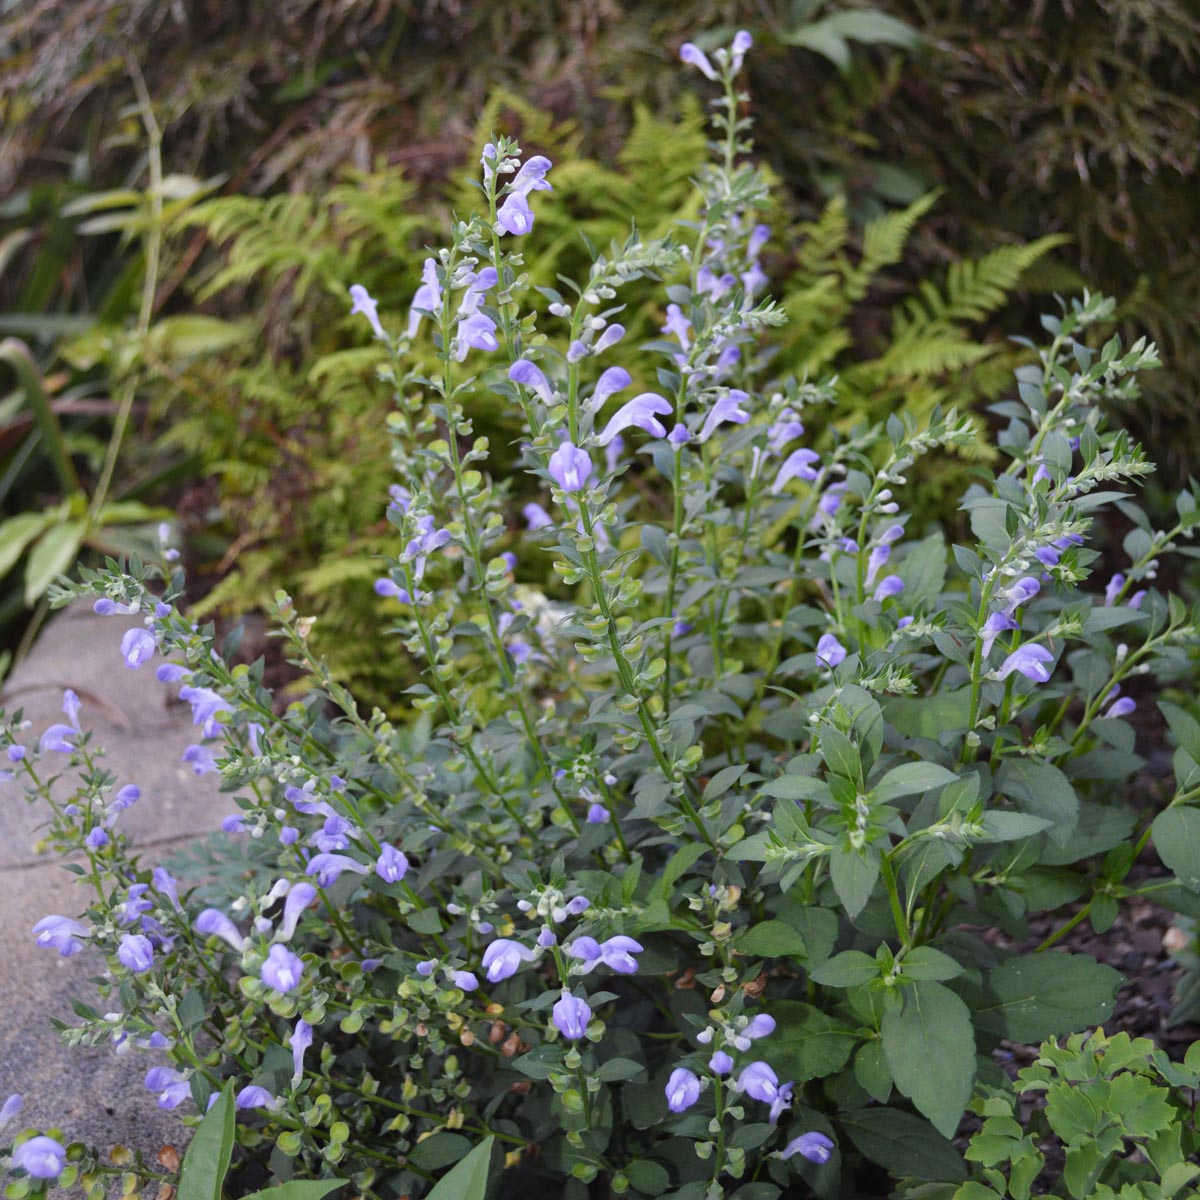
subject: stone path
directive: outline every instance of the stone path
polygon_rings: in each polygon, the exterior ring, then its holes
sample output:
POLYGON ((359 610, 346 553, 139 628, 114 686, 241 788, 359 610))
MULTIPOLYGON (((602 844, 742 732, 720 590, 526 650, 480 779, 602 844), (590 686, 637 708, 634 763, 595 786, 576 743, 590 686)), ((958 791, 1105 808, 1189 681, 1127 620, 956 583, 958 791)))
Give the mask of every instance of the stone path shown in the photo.
MULTIPOLYGON (((106 1151, 118 1143, 143 1152, 151 1161, 162 1144, 183 1145, 187 1132, 175 1113, 159 1111, 142 1081, 147 1068, 165 1062, 163 1055, 135 1050, 120 1056, 110 1046, 72 1049, 62 1046, 49 1018, 73 1021, 72 997, 94 1004, 96 996, 89 979, 104 969, 103 957, 88 950, 68 959, 36 946, 30 928, 44 915, 79 916, 90 895, 51 853, 38 853, 39 826, 47 817, 11 784, 0 786, 0 1078, 0 1101, 14 1091, 24 1096, 24 1108, 5 1135, 26 1126, 61 1127, 68 1140, 84 1140, 106 1151)), ((32 724, 30 740, 51 724, 65 720, 61 710, 63 689, 72 687, 82 700, 81 725, 94 731, 93 744, 105 748, 105 765, 123 783, 137 783, 142 799, 121 815, 121 826, 148 863, 192 837, 215 830, 233 805, 219 793, 215 775, 198 778, 179 760, 185 747, 197 740, 188 707, 173 700, 176 691, 156 682, 151 663, 136 672, 126 668, 118 650, 122 633, 134 622, 120 617, 100 618, 86 606, 71 608, 52 623, 0 693, 0 706, 10 712, 20 706, 32 724)))

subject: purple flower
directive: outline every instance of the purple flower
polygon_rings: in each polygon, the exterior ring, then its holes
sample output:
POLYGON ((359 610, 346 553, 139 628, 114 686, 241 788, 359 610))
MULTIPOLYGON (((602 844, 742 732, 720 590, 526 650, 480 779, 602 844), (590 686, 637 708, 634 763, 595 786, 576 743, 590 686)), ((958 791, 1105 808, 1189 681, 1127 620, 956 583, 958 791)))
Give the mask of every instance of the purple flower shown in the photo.
POLYGON ((833 483, 823 492, 818 504, 818 508, 821 513, 832 518, 841 506, 843 493, 847 490, 847 485, 843 483, 833 483))
POLYGON ((294 1070, 292 1080, 293 1086, 298 1085, 303 1076, 303 1061, 306 1050, 313 1044, 313 1029, 309 1023, 301 1018, 297 1021, 292 1033, 287 1040, 292 1051, 294 1070))
POLYGON ((904 581, 897 575, 892 574, 885 577, 879 584, 873 594, 873 599, 880 602, 898 594, 904 590, 904 581))
POLYGON ((682 61, 699 69, 709 80, 716 81, 718 76, 707 56, 694 43, 686 42, 680 47, 679 56, 682 61))
POLYGON ((275 1108, 279 1102, 267 1089, 258 1085, 248 1085, 239 1091, 235 1098, 235 1108, 242 1110, 260 1108, 275 1108))
POLYGON ((492 352, 499 348, 499 342, 496 336, 496 323, 484 313, 474 313, 459 322, 457 330, 458 349, 455 357, 458 362, 464 362, 468 348, 492 352))
POLYGON ((674 446, 681 447, 686 444, 691 440, 691 436, 686 426, 682 423, 676 423, 667 436, 668 442, 674 446))
POLYGON ((190 1098, 190 1087, 187 1076, 171 1067, 152 1067, 147 1073, 144 1080, 146 1088, 157 1095, 157 1106, 161 1109, 174 1109, 190 1098))
POLYGON ((416 968, 417 973, 423 977, 429 977, 437 965, 437 959, 429 959, 417 963, 416 968))
POLYGON ((546 406, 553 404, 553 392, 545 374, 533 363, 522 359, 514 363, 509 370, 509 379, 534 391, 546 406))
POLYGON ((302 881, 293 884, 288 891, 285 901, 281 929, 285 941, 293 937, 298 922, 303 913, 317 896, 316 888, 310 883, 302 881))
POLYGON ((698 439, 700 443, 706 442, 712 435, 720 424, 727 422, 743 424, 749 420, 750 414, 741 408, 741 404, 749 400, 748 393, 732 388, 727 394, 718 399, 709 412, 702 426, 698 439))
POLYGON ((596 341, 592 349, 594 354, 600 354, 619 342, 624 336, 626 331, 624 326, 618 323, 613 323, 604 330, 596 341))
POLYGON ((639 966, 633 955, 643 952, 644 947, 634 939, 623 935, 617 935, 600 944, 599 949, 602 960, 613 971, 622 974, 635 974, 639 966))
POLYGON ((632 382, 630 375, 625 369, 618 367, 611 367, 604 371, 597 382, 592 394, 586 405, 588 409, 594 413, 599 411, 611 396, 627 388, 632 382))
POLYGON ((994 674, 995 679, 1003 680, 1015 671, 1034 682, 1044 683, 1049 680, 1051 672, 1050 665, 1054 659, 1053 653, 1046 648, 1031 642, 1019 647, 1007 656, 994 674))
POLYGON ((279 836, 279 840, 282 845, 289 846, 293 845, 298 841, 300 834, 299 829, 293 826, 285 825, 280 828, 279 836))
POLYGON ((564 441, 550 458, 548 468, 551 478, 567 492, 578 492, 584 488, 592 471, 592 462, 587 452, 578 448, 569 441, 564 441))
POLYGON ((57 1179, 66 1168, 66 1150, 58 1141, 48 1136, 38 1135, 27 1140, 13 1149, 11 1160, 11 1168, 24 1171, 31 1177, 41 1179, 57 1179))
POLYGON ((153 948, 148 938, 140 934, 126 934, 122 938, 118 952, 118 960, 133 973, 141 973, 149 970, 153 967, 154 955, 153 948))
POLYGON ((780 1085, 776 1073, 769 1065, 761 1061, 756 1061, 747 1065, 742 1071, 737 1083, 738 1089, 745 1092, 753 1098, 771 1105, 770 1119, 773 1124, 782 1110, 791 1102, 791 1083, 780 1085))
POLYGON ((544 177, 552 165, 550 160, 542 156, 532 156, 522 166, 513 180, 508 186, 507 194, 497 213, 497 225, 501 232, 516 236, 528 233, 534 225, 534 216, 527 199, 529 192, 537 190, 553 190, 544 177))
POLYGON ((673 1071, 664 1089, 670 1111, 674 1113, 682 1113, 691 1107, 698 1101, 701 1089, 700 1080, 694 1073, 680 1066, 673 1071))
POLYGON ((153 635, 146 629, 133 628, 126 631, 122 638, 120 650, 127 666, 132 669, 138 669, 153 656, 157 648, 153 635))
POLYGON ((128 784, 119 789, 111 806, 111 811, 115 813, 123 811, 130 807, 140 799, 140 790, 136 785, 128 784))
POLYGON ((97 850, 109 844, 110 840, 108 835, 104 829, 98 826, 88 833, 85 839, 84 844, 90 849, 97 850))
POLYGON ((218 936, 239 954, 245 950, 245 940, 229 917, 216 908, 207 908, 200 913, 194 923, 193 928, 199 933, 218 936))
POLYGON ((716 1075, 721 1076, 729 1075, 733 1068, 733 1060, 729 1054, 723 1051, 716 1051, 709 1061, 709 1067, 716 1075))
POLYGON ((891 558, 891 545, 883 544, 871 549, 868 558, 867 572, 865 578, 867 585, 873 584, 875 579, 883 565, 891 558))
POLYGON ((674 410, 672 405, 662 397, 654 393, 647 392, 638 395, 619 408, 611 418, 597 440, 599 445, 606 446, 617 434, 630 427, 638 427, 659 438, 666 434, 666 429, 655 415, 670 415, 674 410))
POLYGON ((181 908, 177 888, 177 882, 166 868, 160 866, 154 868, 152 874, 152 882, 155 890, 169 899, 172 904, 177 910, 181 908))
POLYGON ((0 1110, 0 1130, 8 1125, 12 1119, 23 1107, 23 1101, 21 1095, 14 1093, 7 1098, 0 1110))
POLYGON ((1137 706, 1135 701, 1128 697, 1122 697, 1115 700, 1102 714, 1103 719, 1116 719, 1130 715, 1135 711, 1137 706))
POLYGON ((1147 594, 1144 588, 1133 593, 1129 601, 1129 607, 1136 609, 1140 609, 1141 605, 1147 594))
POLYGON ((26 756, 26 748, 21 745, 13 745, 7 748, 7 757, 9 761, 15 764, 24 760, 26 756))
POLYGON ((389 578, 380 578, 374 582, 374 590, 377 595, 387 598, 395 598, 401 603, 407 604, 411 603, 411 598, 407 589, 402 588, 389 578))
POLYGON ((467 992, 476 990, 480 986, 476 976, 473 972, 465 970, 458 970, 453 972, 451 977, 455 987, 467 992))
POLYGON ((71 753, 75 748, 72 738, 76 736, 79 731, 70 725, 60 724, 54 724, 45 730, 40 739, 40 744, 42 751, 55 751, 63 753, 71 753))
POLYGON ((216 759, 208 748, 198 744, 194 744, 186 748, 181 760, 191 766, 194 773, 198 776, 218 770, 216 759))
POLYGON ((330 886, 346 871, 363 875, 368 874, 371 868, 348 856, 334 853, 319 853, 311 858, 306 867, 306 874, 316 875, 319 886, 324 887, 330 886))
POLYGON ((522 962, 532 961, 536 956, 534 952, 514 940, 501 938, 492 942, 485 950, 482 959, 482 963, 490 983, 498 983, 514 975, 520 967, 522 962))
POLYGON ((382 340, 386 339, 386 334, 379 320, 377 310, 377 303, 370 295, 365 287, 359 283, 349 287, 349 293, 352 300, 351 315, 364 315, 368 320, 376 337, 382 340))
POLYGON ((222 831, 229 833, 237 833, 245 831, 246 827, 244 819, 241 814, 231 814, 222 819, 221 826, 222 831))
POLYGON ((1003 613, 993 613, 988 618, 981 629, 982 639, 982 652, 985 657, 989 654, 996 640, 1002 632, 1015 630, 1019 628, 1018 623, 1009 616, 1003 613))
POLYGON ((797 478, 809 482, 816 481, 817 473, 812 464, 820 462, 820 456, 811 449, 801 448, 793 452, 786 458, 771 487, 772 494, 778 494, 792 479, 797 478))
POLYGON ((404 879, 409 867, 409 861, 404 853, 392 845, 384 844, 375 866, 375 871, 382 880, 388 883, 397 883, 404 879))
POLYGON ((149 889, 149 885, 145 883, 137 883, 129 886, 124 900, 114 911, 122 923, 127 924, 135 923, 141 915, 150 911, 153 906, 151 901, 144 895, 149 889))
POLYGON ((816 1164, 825 1164, 831 1159, 834 1146, 833 1141, 824 1134, 816 1131, 811 1131, 791 1140, 780 1154, 780 1158, 787 1159, 797 1154, 816 1164))
MULTIPOLYGON (((423 318, 425 314, 434 315, 441 304, 442 294, 437 274, 437 261, 431 257, 424 260, 422 275, 422 283, 415 293, 411 304, 406 334, 410 339, 416 336, 423 318)), ((377 336, 383 336, 381 332, 377 336)))
POLYGON ((1032 577, 1023 577, 1001 593, 1006 602, 1002 610, 1005 615, 1011 616, 1017 608, 1024 605, 1041 591, 1040 581, 1032 577))
POLYGON ((1105 589, 1105 606, 1114 606, 1120 593, 1124 587, 1126 580, 1125 574, 1115 572, 1108 582, 1105 589))
POLYGON ((175 663, 164 663, 157 668, 155 674, 157 680, 162 683, 175 683, 190 673, 188 667, 175 663))
POLYGON ((93 605, 93 610, 96 614, 104 616, 113 615, 132 615, 139 612, 139 606, 135 604, 120 603, 106 598, 96 599, 93 605))
POLYGON ((592 1011, 586 1001, 565 991, 558 1002, 553 1006, 552 1015, 553 1024, 565 1038, 572 1040, 579 1040, 585 1036, 587 1027, 592 1015, 592 1011))
POLYGON ((82 943, 76 939, 86 937, 89 932, 88 928, 79 922, 62 916, 53 915, 40 919, 31 930, 36 936, 35 940, 38 946, 56 949, 62 957, 70 957, 82 950, 82 943))
POLYGON ((845 648, 833 634, 825 634, 819 639, 816 649, 816 657, 818 662, 831 669, 843 662, 847 656, 847 652, 845 648))
POLYGON ((299 986, 303 977, 304 965, 301 959, 282 945, 276 944, 271 947, 267 957, 261 968, 261 978, 264 983, 282 993, 289 993, 299 986))
POLYGON ((532 502, 524 506, 522 513, 531 532, 552 525, 553 521, 547 511, 539 504, 532 502))
POLYGON ((768 440, 768 446, 772 454, 780 454, 784 447, 796 438, 803 435, 805 428, 793 409, 789 407, 783 410, 770 429, 768 440))
POLYGON ((1051 546, 1042 547, 1034 551, 1034 558, 1044 566, 1048 570, 1058 564, 1061 558, 1061 553, 1055 548, 1051 546))
POLYGON ((744 30, 740 30, 735 33, 731 46, 731 69, 735 73, 740 70, 744 60, 744 56, 753 45, 753 39, 750 33, 744 30))
POLYGON ((565 914, 575 916, 580 915, 590 907, 590 902, 586 897, 580 896, 576 896, 569 901, 565 908, 565 914))
POLYGON ((772 1034, 776 1027, 776 1020, 768 1014, 761 1013, 754 1016, 742 1032, 742 1036, 752 1041, 772 1034))
POLYGON ((202 726, 205 737, 214 737, 223 725, 218 715, 230 711, 231 705, 212 689, 202 687, 184 686, 179 693, 180 698, 190 704, 193 714, 193 723, 202 726))

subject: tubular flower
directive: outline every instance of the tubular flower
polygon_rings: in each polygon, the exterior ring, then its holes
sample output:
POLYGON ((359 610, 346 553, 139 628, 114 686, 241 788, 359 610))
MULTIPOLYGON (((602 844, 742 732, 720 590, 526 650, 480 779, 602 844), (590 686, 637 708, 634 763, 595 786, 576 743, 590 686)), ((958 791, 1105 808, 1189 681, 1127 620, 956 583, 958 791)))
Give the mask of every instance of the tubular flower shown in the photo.
POLYGON ((726 395, 717 400, 705 419, 698 438, 699 443, 705 443, 712 435, 720 424, 727 422, 743 424, 749 420, 750 414, 739 406, 750 398, 746 392, 732 388, 726 395))
POLYGON ((1039 645, 1030 643, 1019 647, 1008 655, 993 675, 997 680, 1003 680, 1015 671, 1034 682, 1043 683, 1049 681, 1054 655, 1050 650, 1039 645))
POLYGON ((536 957, 535 953, 514 940, 501 938, 494 941, 487 947, 482 958, 482 964, 486 972, 488 981, 492 983, 500 982, 515 974, 523 962, 531 961, 536 957))
POLYGON ((656 416, 672 414, 674 410, 672 405, 662 397, 654 393, 642 393, 630 400, 615 412, 603 431, 597 439, 599 445, 604 446, 625 429, 635 426, 648 432, 656 438, 664 437, 667 431, 656 416))
POLYGON ((668 1080, 665 1090, 669 1110, 674 1113, 682 1113, 692 1106, 698 1101, 701 1089, 700 1079, 688 1069, 680 1067, 674 1070, 668 1080))
POLYGON ((584 488, 592 471, 592 461, 587 452, 575 446, 569 441, 564 441, 549 459, 548 469, 550 476, 565 492, 578 492, 584 488))

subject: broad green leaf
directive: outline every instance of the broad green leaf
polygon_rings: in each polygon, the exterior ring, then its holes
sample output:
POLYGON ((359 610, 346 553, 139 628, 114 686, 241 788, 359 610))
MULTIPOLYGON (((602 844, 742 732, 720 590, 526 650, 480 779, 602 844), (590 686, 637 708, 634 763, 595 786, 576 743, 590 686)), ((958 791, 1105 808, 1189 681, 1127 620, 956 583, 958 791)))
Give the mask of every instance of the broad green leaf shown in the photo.
POLYGON ((610 1059, 599 1066, 594 1074, 603 1082, 617 1082, 631 1079, 644 1074, 646 1069, 642 1064, 630 1059, 617 1057, 610 1059))
POLYGON ((977 1028, 994 1036, 1020 1042, 1037 1043, 1050 1036, 1065 1035, 1105 1022, 1111 1014, 1122 978, 1118 972, 1086 955, 1049 952, 1012 958, 984 976, 982 1003, 975 1015, 977 1028))
POLYGON ((875 959, 860 951, 848 950, 840 953, 811 971, 811 977, 816 983, 826 986, 846 988, 862 985, 880 976, 879 965, 875 959))
POLYGON ((923 698, 889 697, 883 703, 884 717, 902 735, 936 741, 939 734, 964 730, 969 709, 970 688, 962 688, 923 698))
POLYGON ((468 1153, 471 1147, 470 1141, 461 1134, 445 1131, 438 1131, 419 1141, 408 1155, 408 1160, 421 1169, 427 1171, 436 1171, 459 1161, 468 1153))
POLYGON ((770 1010, 778 1023, 770 1041, 772 1064, 782 1077, 802 1082, 809 1079, 825 1077, 842 1068, 860 1039, 852 1027, 803 1001, 776 1001, 770 1010))
POLYGON ((838 730, 828 725, 823 725, 819 732, 820 752, 830 770, 835 774, 852 781, 860 781, 862 777, 862 768, 860 752, 853 742, 838 730))
POLYGON ((970 1096, 976 1069, 976 1049, 970 1014, 962 999, 938 982, 922 980, 904 989, 903 1004, 899 1010, 885 1011, 881 1024, 883 1050, 896 1087, 948 1138, 953 1137, 970 1096))
POLYGON ((221 1200, 223 1183, 230 1164, 234 1140, 235 1115, 233 1097, 234 1081, 228 1080, 212 1106, 204 1116, 185 1152, 177 1189, 177 1200, 221 1200))
POLYGON ((1171 731, 1178 744, 1190 754, 1193 759, 1200 761, 1200 722, 1185 710, 1174 704, 1164 701, 1159 701, 1158 706, 1167 720, 1171 731))
POLYGON ((899 565, 898 570, 905 583, 905 603, 911 612, 923 603, 934 604, 944 587, 947 568, 947 545, 942 532, 936 532, 921 540, 911 544, 899 565))
POLYGON ((295 1180, 251 1193, 242 1200, 321 1200, 330 1193, 347 1185, 347 1180, 328 1179, 312 1181, 295 1180))
POLYGON ((490 1167, 490 1160, 494 1137, 489 1135, 441 1179, 427 1195, 427 1200, 485 1200, 490 1167))
POLYGON ((1181 883, 1195 891, 1200 891, 1200 808, 1176 806, 1165 810, 1156 817, 1151 828, 1155 848, 1161 860, 1176 876, 1181 883))
POLYGON ((903 957, 902 964, 905 977, 915 980, 944 980, 954 978, 963 973, 964 969, 960 963, 949 955, 930 946, 917 946, 903 957))
POLYGON ((752 925, 739 935, 735 944, 740 953, 753 957, 804 957, 806 948, 803 937, 799 931, 786 921, 774 919, 752 925))
POLYGON ((880 1040, 872 1040, 861 1045, 854 1059, 854 1074, 856 1082, 878 1102, 882 1104, 886 1103, 892 1093, 893 1081, 880 1040))
POLYGON ((13 517, 0 524, 0 577, 6 575, 17 562, 26 548, 47 526, 53 518, 53 514, 49 512, 26 512, 13 517))
POLYGON ((669 1188, 670 1177, 666 1168, 657 1162, 641 1159, 629 1163, 623 1169, 623 1173, 628 1177, 633 1188, 650 1197, 663 1196, 669 1188))
POLYGON ((1007 758, 997 776, 995 787, 996 792, 1010 797, 1022 810, 1053 822, 1046 834, 1058 845, 1064 845, 1073 833, 1078 819, 1079 803, 1075 790, 1063 772, 1052 765, 1023 758, 1007 758))
POLYGON ((651 899, 669 897, 674 883, 688 871, 708 850, 708 846, 702 841, 685 845, 675 852, 667 862, 660 877, 656 880, 650 894, 651 899))
POLYGON ((25 603, 30 606, 36 603, 55 579, 70 570, 75 563, 83 540, 85 526, 83 521, 67 521, 48 530, 36 543, 30 553, 25 569, 25 603))
POLYGON ((932 762, 916 762, 902 764, 889 770, 872 789, 874 800, 881 802, 889 802, 900 797, 917 794, 955 783, 958 777, 948 769, 932 762))
POLYGON ((1053 822, 1047 818, 1025 813, 1001 810, 984 813, 981 823, 985 832, 978 840, 982 843, 1000 842, 1025 839, 1031 837, 1052 827, 1053 822))
POLYGON ((870 898, 880 873, 880 856, 877 850, 869 848, 859 851, 844 844, 835 847, 830 856, 831 879, 835 890, 848 915, 853 918, 860 912, 870 898))
POLYGON ((828 807, 834 805, 828 784, 821 780, 810 776, 786 774, 768 782, 762 787, 762 794, 779 799, 794 801, 811 800, 828 807))
POLYGON ((967 1174, 961 1156, 952 1143, 921 1118, 899 1109, 875 1106, 849 1113, 843 1117, 842 1126, 854 1144, 866 1157, 883 1166, 896 1178, 910 1177, 933 1182, 960 1182, 967 1174))

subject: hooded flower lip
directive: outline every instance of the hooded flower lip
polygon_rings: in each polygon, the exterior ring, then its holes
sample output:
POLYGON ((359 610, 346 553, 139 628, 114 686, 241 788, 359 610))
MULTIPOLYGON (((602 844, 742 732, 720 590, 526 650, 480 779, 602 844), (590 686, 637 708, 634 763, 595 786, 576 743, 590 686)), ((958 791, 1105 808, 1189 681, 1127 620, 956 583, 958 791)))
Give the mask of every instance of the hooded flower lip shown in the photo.
POLYGON ((593 412, 598 412, 611 396, 629 387, 632 381, 630 374, 622 367, 610 367, 603 372, 597 382, 591 396, 586 403, 586 407, 593 412))
POLYGON ((739 406, 749 400, 748 393, 732 388, 728 393, 718 399, 706 417, 698 437, 700 443, 706 442, 716 430, 719 425, 726 422, 740 424, 746 423, 751 415, 739 406))
POLYGON ((1016 621, 1004 613, 992 613, 987 619, 981 629, 982 651, 984 658, 989 654, 995 642, 1002 632, 1016 630, 1020 627, 1016 621))
POLYGON ((548 470, 551 477, 566 492, 577 492, 583 490, 592 471, 592 461, 587 452, 577 447, 571 441, 564 441, 549 459, 548 470))
POLYGON ((816 1164, 823 1164, 829 1161, 836 1144, 824 1134, 817 1131, 811 1131, 791 1140, 780 1154, 780 1158, 787 1159, 797 1154, 816 1164))
POLYGON ((679 1066, 672 1073, 664 1089, 670 1111, 674 1113, 682 1113, 694 1105, 699 1099, 701 1088, 700 1080, 692 1071, 679 1066))
POLYGON ((119 960, 127 969, 136 974, 144 973, 153 967, 154 959, 153 948, 148 938, 140 934, 126 934, 122 938, 118 953, 119 960))
POLYGON ((289 941, 294 935, 298 923, 303 913, 316 898, 318 890, 311 884, 304 881, 293 883, 287 893, 280 930, 283 941, 289 941))
POLYGON ((482 964, 486 972, 488 981, 492 983, 498 983, 514 975, 523 962, 531 961, 536 957, 536 953, 528 949, 520 943, 510 939, 500 938, 492 942, 486 949, 482 957, 482 964))
POLYGON ((57 1179, 66 1168, 66 1149, 56 1140, 46 1135, 38 1135, 27 1140, 13 1150, 11 1160, 12 1168, 25 1171, 29 1176, 39 1179, 57 1179))
MULTIPOLYGON (((544 177, 553 165, 545 156, 535 155, 525 161, 507 188, 505 196, 496 214, 496 225, 500 233, 518 236, 529 233, 533 228, 535 217, 528 201, 528 194, 533 191, 552 190, 552 186, 544 177)), ((489 173, 491 168, 484 162, 485 174, 489 173)))
POLYGON ((552 1019, 555 1026, 569 1040, 578 1040, 584 1037, 593 1012, 586 1001, 569 993, 564 993, 552 1009, 552 1019))
POLYGON ((53 915, 40 919, 33 928, 37 946, 56 949, 62 957, 70 957, 82 950, 82 944, 78 939, 88 937, 89 929, 79 922, 59 915, 53 915))
POLYGON ((666 429, 656 417, 669 415, 674 412, 673 406, 660 395, 647 392, 634 397, 615 412, 597 439, 599 445, 604 446, 625 429, 632 427, 642 428, 658 439, 666 435, 666 429))
POLYGON ((391 844, 384 844, 375 866, 375 870, 379 878, 388 883, 401 882, 409 869, 409 860, 403 852, 391 844))
POLYGON ((292 1051, 294 1068, 292 1079, 293 1086, 297 1086, 303 1077, 303 1061, 306 1050, 313 1044, 313 1027, 301 1017, 297 1021, 292 1033, 287 1040, 292 1051))
POLYGON ((550 406, 553 402, 553 392, 550 384, 544 372, 534 363, 524 359, 514 362, 509 371, 509 379, 534 391, 545 405, 550 406))
POLYGON ((812 464, 820 462, 820 456, 812 449, 802 448, 790 453, 782 465, 771 487, 772 494, 778 494, 794 477, 808 482, 817 480, 817 473, 812 464))
POLYGON ((365 315, 376 337, 382 340, 386 340, 386 334, 378 318, 378 304, 370 295, 365 286, 356 283, 349 288, 349 292, 352 302, 351 315, 365 315))
POLYGON ((1054 656, 1051 651, 1040 645, 1030 643, 1019 647, 1007 656, 998 669, 992 674, 996 680, 1003 680, 1015 671, 1033 682, 1042 683, 1049 682, 1054 656))
POLYGON ((239 953, 245 950, 245 940, 229 917, 216 908, 209 908, 202 911, 195 920, 193 927, 196 931, 206 935, 217 935, 239 953))
POLYGON ((847 656, 847 652, 845 648, 833 634, 825 634, 819 639, 816 649, 816 657, 819 663, 831 669, 843 662, 847 656))
POLYGON ((350 856, 333 853, 318 853, 309 860, 305 874, 316 875, 319 886, 324 887, 331 886, 344 871, 360 874, 368 874, 371 868, 350 856))
MULTIPOLYGON (((442 293, 437 274, 437 262, 430 256, 423 261, 422 282, 414 295, 410 311, 407 329, 407 335, 410 339, 416 336, 422 319, 426 313, 435 314, 441 303, 442 293)), ((377 331, 377 336, 383 337, 382 331, 377 331)))
POLYGON ((692 42, 686 42, 680 47, 679 54, 680 60, 687 64, 695 67, 710 80, 714 82, 718 80, 718 76, 706 54, 692 42))
POLYGON ((127 666, 132 669, 138 669, 153 656, 157 648, 154 635, 145 629, 133 628, 126 631, 122 638, 120 650, 127 666))
POLYGON ((149 1069, 144 1080, 146 1088, 157 1095, 157 1105, 160 1109, 171 1110, 190 1099, 190 1087, 187 1075, 168 1067, 160 1066, 149 1069))
POLYGON ((261 978, 264 983, 278 991, 285 994, 295 990, 301 983, 304 971, 304 965, 301 959, 281 944, 275 944, 271 948, 261 970, 261 978))

